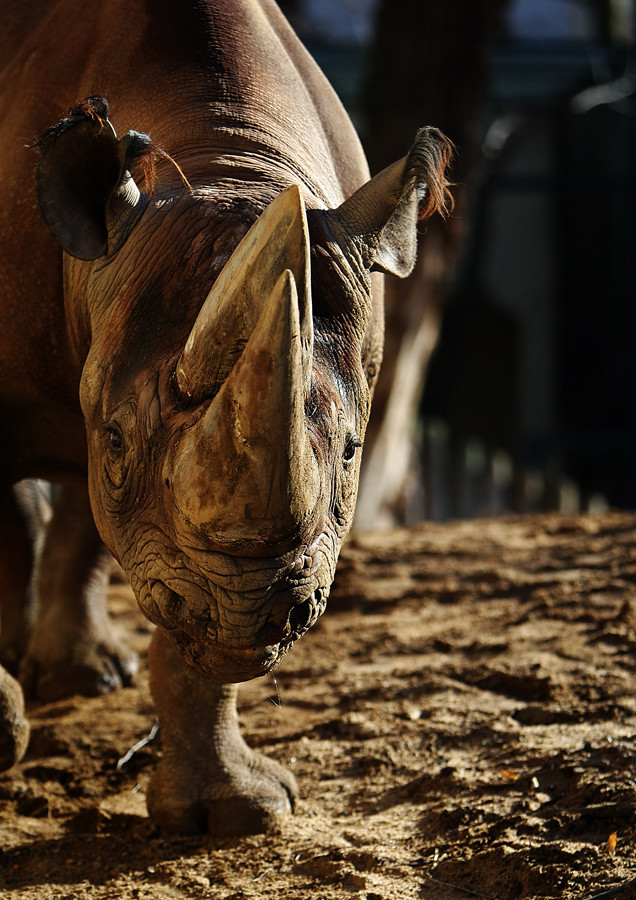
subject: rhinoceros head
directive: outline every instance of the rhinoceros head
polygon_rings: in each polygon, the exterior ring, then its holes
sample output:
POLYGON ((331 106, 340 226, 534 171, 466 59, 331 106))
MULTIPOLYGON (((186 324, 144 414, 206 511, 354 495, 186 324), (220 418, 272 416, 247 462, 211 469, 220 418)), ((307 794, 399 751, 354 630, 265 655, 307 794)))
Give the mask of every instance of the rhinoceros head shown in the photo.
POLYGON ((91 501, 100 533, 127 573, 143 612, 169 635, 187 662, 218 681, 240 681, 269 671, 324 610, 341 544, 353 518, 362 446, 382 344, 381 316, 371 299, 371 273, 374 269, 405 276, 414 264, 417 216, 442 204, 448 145, 434 129, 420 132, 409 156, 367 183, 336 209, 322 209, 294 183, 279 192, 247 228, 226 196, 220 205, 207 189, 159 194, 150 201, 129 173, 149 139, 131 132, 117 141, 104 100, 78 107, 40 143, 39 196, 45 219, 66 252, 66 300, 71 330, 85 334, 86 355, 79 393, 87 429, 91 501), (212 277, 213 285, 201 303, 200 286, 212 277), (229 258, 217 248, 236 244, 229 258), (85 185, 97 185, 87 203, 85 185))

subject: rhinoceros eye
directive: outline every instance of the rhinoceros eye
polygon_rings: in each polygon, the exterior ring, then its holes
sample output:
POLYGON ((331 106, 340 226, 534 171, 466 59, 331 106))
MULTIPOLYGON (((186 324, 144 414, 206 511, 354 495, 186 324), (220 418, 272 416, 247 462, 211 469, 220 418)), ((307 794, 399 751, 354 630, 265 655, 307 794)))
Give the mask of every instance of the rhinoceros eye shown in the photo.
POLYGON ((112 425, 107 427, 110 449, 117 454, 124 450, 124 444, 122 435, 119 429, 116 426, 112 425))
POLYGON ((349 438, 346 443, 343 454, 343 460, 346 464, 352 462, 355 457, 356 450, 362 446, 360 440, 354 435, 349 438))
POLYGON ((129 454, 126 453, 126 443, 121 429, 116 423, 112 423, 106 427, 107 449, 103 456, 103 463, 106 489, 110 493, 123 489, 127 482, 130 465, 129 454))

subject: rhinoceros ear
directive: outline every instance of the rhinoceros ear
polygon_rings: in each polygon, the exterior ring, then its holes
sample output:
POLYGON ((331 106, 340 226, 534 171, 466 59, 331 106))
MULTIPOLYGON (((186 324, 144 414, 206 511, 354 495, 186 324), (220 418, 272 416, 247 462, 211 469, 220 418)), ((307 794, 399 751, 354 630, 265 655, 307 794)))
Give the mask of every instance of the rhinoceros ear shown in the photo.
POLYGON ((428 217, 436 211, 445 215, 453 204, 445 174, 453 153, 452 143, 436 128, 428 127, 419 130, 407 156, 381 172, 365 184, 338 208, 325 213, 330 230, 340 245, 349 241, 357 247, 365 267, 371 271, 377 270, 403 277, 409 275, 415 264, 417 249, 417 224, 419 219, 428 217))
POLYGON ((147 197, 140 192, 129 171, 136 159, 148 154, 152 145, 149 136, 130 131, 119 141, 109 118, 109 105, 103 97, 93 97, 70 109, 68 117, 48 129, 36 145, 40 158, 37 171, 37 193, 43 217, 56 239, 67 253, 82 260, 94 260, 121 245, 147 205, 147 197))

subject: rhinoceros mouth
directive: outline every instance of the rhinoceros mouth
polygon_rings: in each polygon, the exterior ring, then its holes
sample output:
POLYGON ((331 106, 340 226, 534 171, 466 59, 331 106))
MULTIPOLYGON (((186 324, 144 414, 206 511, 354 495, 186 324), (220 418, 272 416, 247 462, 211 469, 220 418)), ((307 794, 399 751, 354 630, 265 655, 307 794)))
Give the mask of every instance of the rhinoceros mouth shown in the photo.
POLYGON ((282 605, 280 596, 277 597, 277 610, 258 631, 248 646, 232 646, 231 640, 220 639, 208 617, 192 615, 185 598, 160 581, 154 581, 149 584, 149 594, 153 601, 151 610, 145 610, 153 622, 164 630, 186 663, 204 675, 219 681, 236 682, 248 680, 267 674, 277 667, 294 642, 310 629, 325 609, 328 591, 318 587, 302 600, 296 600, 291 607, 282 605))
POLYGON ((185 663, 205 677, 221 683, 235 683, 247 681, 267 674, 277 667, 289 648, 276 644, 241 650, 224 647, 210 641, 201 642, 193 639, 188 633, 180 629, 174 629, 168 632, 168 636, 177 649, 185 663))

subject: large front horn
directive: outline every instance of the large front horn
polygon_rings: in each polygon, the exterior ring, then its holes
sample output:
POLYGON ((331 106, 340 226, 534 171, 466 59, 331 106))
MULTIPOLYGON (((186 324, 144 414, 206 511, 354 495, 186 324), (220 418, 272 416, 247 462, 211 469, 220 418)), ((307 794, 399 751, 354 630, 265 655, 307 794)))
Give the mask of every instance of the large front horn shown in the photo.
POLYGON ((302 345, 299 304, 294 275, 288 269, 280 275, 238 362, 203 416, 194 426, 186 430, 177 448, 172 475, 175 503, 190 525, 221 545, 246 546, 255 542, 278 543, 308 539, 313 528, 320 488, 320 474, 307 429, 304 407, 306 371, 306 354, 302 345))
POLYGON ((196 320, 176 368, 177 391, 186 402, 196 403, 210 397, 231 371, 262 312, 264 305, 285 270, 292 271, 300 302, 299 316, 304 359, 311 359, 313 348, 310 285, 309 241, 305 208, 299 187, 293 184, 274 199, 243 238, 224 267, 203 305, 196 320))

